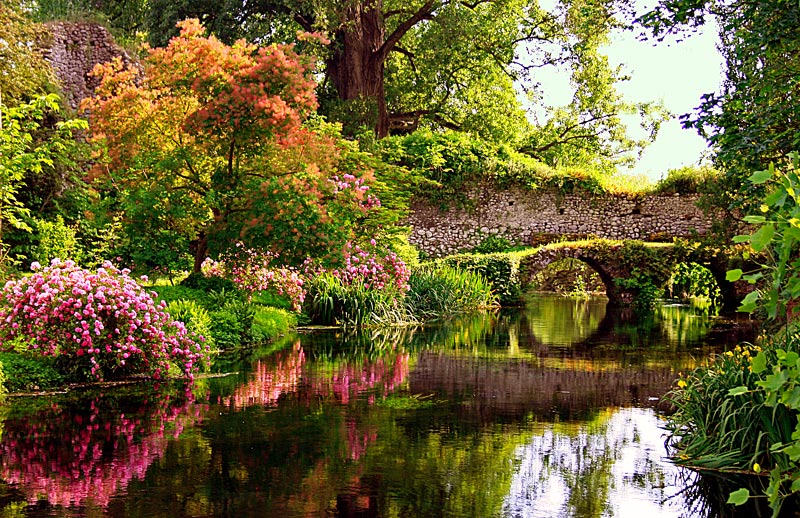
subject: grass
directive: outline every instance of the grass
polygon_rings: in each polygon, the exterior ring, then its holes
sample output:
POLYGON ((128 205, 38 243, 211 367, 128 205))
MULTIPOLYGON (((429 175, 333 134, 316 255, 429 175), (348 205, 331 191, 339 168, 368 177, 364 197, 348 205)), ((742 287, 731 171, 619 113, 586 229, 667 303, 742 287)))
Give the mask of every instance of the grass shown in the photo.
POLYGON ((413 272, 409 280, 410 290, 406 297, 406 302, 411 312, 423 318, 433 318, 485 307, 496 305, 496 297, 493 293, 490 285, 483 276, 475 272, 455 268, 444 265, 427 265, 418 268, 413 272))

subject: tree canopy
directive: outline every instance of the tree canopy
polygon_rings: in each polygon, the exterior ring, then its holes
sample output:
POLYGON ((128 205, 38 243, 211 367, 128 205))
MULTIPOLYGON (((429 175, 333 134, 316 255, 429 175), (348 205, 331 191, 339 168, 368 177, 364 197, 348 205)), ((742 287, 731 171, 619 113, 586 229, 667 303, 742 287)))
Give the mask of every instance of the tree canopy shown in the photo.
POLYGON ((39 53, 36 52, 36 45, 42 31, 35 23, 23 14, 17 2, 12 1, 0 3, 0 101, 8 107, 45 93, 53 79, 49 67, 39 53))
POLYGON ((311 50, 296 38, 297 31, 318 32, 332 40, 329 46, 314 49, 320 56, 322 79, 317 91, 322 115, 343 124, 345 133, 352 136, 369 127, 379 135, 409 132, 421 127, 467 131, 495 142, 514 142, 550 164, 590 160, 611 167, 632 160, 649 139, 631 140, 620 116, 625 113, 640 115, 651 134, 666 115, 657 105, 625 103, 614 86, 626 77, 610 66, 600 51, 611 29, 620 28, 629 0, 563 0, 546 9, 533 0, 229 0, 151 0, 142 16, 151 44, 163 47, 175 33, 175 23, 186 17, 198 17, 206 28, 229 45, 240 37, 258 44, 295 42, 302 53, 311 50), (548 67, 559 67, 572 75, 573 101, 567 107, 554 107, 543 119, 531 125, 520 100, 522 87, 534 104, 543 99, 537 74, 548 67))
POLYGON ((181 33, 164 48, 150 50, 141 79, 136 68, 125 69, 118 60, 96 69, 103 80, 95 95, 83 104, 92 114, 91 127, 94 139, 105 146, 107 157, 96 165, 95 176, 118 203, 134 247, 138 242, 142 250, 132 254, 161 265, 193 248, 196 271, 210 251, 219 253, 239 241, 281 253, 286 262, 302 261, 308 253, 339 249, 352 235, 352 225, 378 203, 368 191, 372 171, 349 154, 347 146, 328 133, 310 130, 304 124, 315 108, 314 82, 310 76, 312 65, 289 46, 270 45, 259 48, 241 41, 230 47, 206 35, 196 19, 181 23, 181 33), (144 249, 159 257, 142 257, 144 249))

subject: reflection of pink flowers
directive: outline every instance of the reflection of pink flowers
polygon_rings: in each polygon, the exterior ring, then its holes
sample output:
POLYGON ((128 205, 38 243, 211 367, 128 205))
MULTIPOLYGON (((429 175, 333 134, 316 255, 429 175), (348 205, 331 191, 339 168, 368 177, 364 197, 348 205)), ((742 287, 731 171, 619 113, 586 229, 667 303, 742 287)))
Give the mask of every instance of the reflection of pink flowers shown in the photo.
POLYGON ((241 408, 254 405, 267 406, 274 406, 282 394, 296 391, 301 377, 302 367, 305 361, 305 356, 299 341, 294 344, 291 350, 281 351, 268 360, 258 360, 255 366, 249 382, 236 388, 234 394, 221 400, 223 404, 237 408, 241 408))
POLYGON ((343 404, 347 404, 351 398, 375 389, 382 389, 382 394, 388 394, 395 390, 404 382, 408 375, 408 369, 409 353, 398 353, 393 358, 389 356, 380 358, 372 362, 356 363, 347 363, 341 366, 331 378, 320 378, 312 379, 311 383, 315 394, 323 396, 331 395, 343 404))
POLYGON ((348 457, 351 460, 356 461, 362 457, 366 452, 369 445, 373 443, 377 440, 377 426, 368 426, 366 430, 359 430, 358 426, 355 420, 348 420, 346 423, 347 435, 348 457))
MULTIPOLYGON (((220 403, 237 408, 256 405, 265 406, 277 406, 280 396, 308 389, 312 395, 328 398, 332 398, 344 404, 348 403, 352 398, 379 389, 384 395, 393 392, 407 379, 409 370, 409 353, 400 353, 375 360, 356 363, 345 363, 336 368, 333 375, 304 369, 305 353, 298 341, 290 350, 282 351, 267 359, 257 360, 249 382, 238 387, 233 395, 220 399, 220 403)), ((374 395, 369 398, 370 403, 374 402, 374 395)))
POLYGON ((32 504, 45 497, 51 505, 71 506, 95 505, 105 507, 114 495, 125 488, 134 479, 142 479, 152 463, 163 456, 171 437, 178 437, 186 427, 191 427, 203 418, 204 407, 194 404, 189 392, 186 398, 157 397, 126 413, 101 409, 104 400, 98 398, 91 401, 88 413, 77 413, 56 404, 30 418, 6 420, 0 447, 0 477, 8 483, 16 484, 32 504))

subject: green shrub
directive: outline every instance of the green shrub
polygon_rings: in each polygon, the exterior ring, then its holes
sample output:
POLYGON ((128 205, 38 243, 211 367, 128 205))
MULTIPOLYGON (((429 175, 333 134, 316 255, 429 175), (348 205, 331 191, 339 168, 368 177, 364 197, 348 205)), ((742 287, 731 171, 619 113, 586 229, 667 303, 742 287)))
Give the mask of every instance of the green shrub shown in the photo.
POLYGON ((256 307, 250 334, 252 341, 256 344, 266 342, 286 333, 297 325, 297 314, 293 312, 278 308, 270 307, 256 307))
POLYGON ((495 253, 493 254, 456 254, 437 261, 442 264, 456 268, 481 274, 487 281, 502 305, 513 305, 519 303, 522 295, 522 291, 520 275, 520 253, 495 253))
POLYGON ((175 286, 169 285, 160 285, 151 288, 152 290, 157 292, 159 300, 165 301, 168 303, 179 300, 194 300, 206 306, 207 301, 207 294, 203 291, 179 285, 175 286))
POLYGON ((346 285, 336 277, 327 272, 313 277, 307 284, 307 293, 303 307, 303 311, 314 324, 328 325, 359 326, 381 324, 396 324, 407 322, 412 318, 393 290, 382 290, 366 288, 362 280, 355 280, 346 285))
POLYGON ((710 186, 719 180, 721 173, 709 166, 687 166, 681 168, 668 170, 666 177, 661 180, 656 186, 654 192, 662 194, 687 194, 708 192, 710 186))
POLYGON ((239 348, 243 346, 247 335, 249 331, 238 318, 235 313, 224 308, 210 312, 211 324, 211 336, 215 345, 218 350, 229 350, 239 348))
POLYGON ((500 253, 510 251, 514 246, 512 242, 501 236, 494 234, 490 234, 483 239, 472 251, 474 253, 481 254, 500 253))
POLYGON ((409 279, 410 289, 406 296, 406 303, 410 311, 415 315, 423 317, 437 317, 477 308, 490 306, 496 304, 496 298, 492 291, 490 286, 483 276, 476 272, 463 270, 445 266, 425 265, 414 270, 409 279))
POLYGON ((27 392, 53 390, 63 386, 66 379, 56 370, 53 357, 23 355, 13 352, 2 352, 0 356, 0 364, 2 364, 2 373, 0 377, 4 377, 3 386, 10 392, 27 392))
POLYGON ((57 216, 54 221, 39 220, 35 220, 36 234, 38 238, 38 243, 33 250, 31 259, 39 262, 43 264, 49 264, 53 258, 58 258, 65 259, 70 258, 77 259, 79 250, 78 243, 74 229, 67 226, 61 216, 57 216))
POLYGON ((204 338, 207 345, 214 348, 213 338, 211 334, 211 319, 208 312, 198 301, 185 299, 181 299, 170 302, 167 306, 167 311, 173 319, 184 323, 188 330, 204 338))

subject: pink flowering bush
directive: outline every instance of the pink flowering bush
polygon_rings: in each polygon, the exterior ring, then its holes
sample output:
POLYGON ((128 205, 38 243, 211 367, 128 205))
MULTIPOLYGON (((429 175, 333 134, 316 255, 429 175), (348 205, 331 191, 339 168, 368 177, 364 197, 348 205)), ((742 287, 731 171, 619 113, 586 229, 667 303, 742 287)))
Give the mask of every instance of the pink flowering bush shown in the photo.
POLYGON ((7 283, 0 293, 0 343, 6 344, 18 337, 25 339, 30 350, 56 357, 60 365, 99 380, 146 374, 158 378, 167 375, 171 365, 177 365, 186 377, 192 378, 207 351, 203 337, 189 333, 183 323, 173 320, 165 310, 166 302, 156 303, 157 296, 153 291, 149 293, 130 277, 127 269, 120 270, 107 260, 96 272, 81 269, 74 262, 55 259, 50 266, 42 268, 37 262, 32 265, 33 275, 7 283))
POLYGON ((207 258, 203 263, 201 270, 206 277, 216 276, 230 279, 243 291, 251 295, 261 291, 273 291, 288 298, 294 310, 300 312, 306 293, 303 287, 304 282, 301 276, 295 269, 285 266, 274 266, 272 263, 278 256, 268 251, 257 250, 245 247, 241 242, 236 244, 235 252, 224 255, 221 261, 217 261, 207 258))
POLYGON ((326 268, 307 265, 305 271, 308 278, 308 296, 303 309, 313 323, 328 325, 359 326, 381 324, 397 324, 409 322, 413 319, 404 302, 408 289, 409 269, 397 255, 389 251, 379 252, 375 247, 375 240, 371 241, 372 251, 348 243, 344 251, 343 265, 338 268, 326 268))
POLYGON ((343 254, 343 265, 339 268, 323 270, 310 268, 306 270, 309 275, 319 274, 323 271, 328 271, 346 286, 361 283, 366 289, 385 290, 395 290, 401 295, 406 293, 409 288, 408 282, 411 272, 405 263, 393 252, 387 250, 379 251, 376 247, 376 241, 370 240, 371 250, 348 242, 345 247, 343 254))

